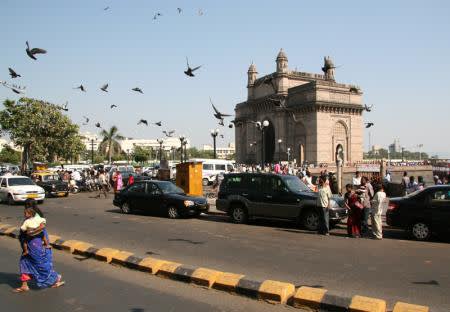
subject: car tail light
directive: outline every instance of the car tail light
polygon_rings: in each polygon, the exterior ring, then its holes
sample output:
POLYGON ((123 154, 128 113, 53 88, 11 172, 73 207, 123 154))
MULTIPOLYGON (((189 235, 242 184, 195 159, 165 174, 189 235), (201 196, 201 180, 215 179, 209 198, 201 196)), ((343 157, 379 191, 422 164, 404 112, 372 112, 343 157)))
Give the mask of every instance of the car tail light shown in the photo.
POLYGON ((388 210, 393 211, 399 208, 399 205, 396 203, 390 202, 388 206, 388 210))

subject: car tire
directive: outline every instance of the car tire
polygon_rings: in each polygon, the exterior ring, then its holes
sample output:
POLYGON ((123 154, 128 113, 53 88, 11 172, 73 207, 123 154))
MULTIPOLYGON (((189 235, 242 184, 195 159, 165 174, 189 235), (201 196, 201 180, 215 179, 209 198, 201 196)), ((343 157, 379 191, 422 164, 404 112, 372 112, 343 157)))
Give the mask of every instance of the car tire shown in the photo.
POLYGON ((129 202, 124 202, 120 207, 122 213, 126 214, 130 214, 132 211, 132 210, 129 204, 127 203, 129 202))
POLYGON ((167 215, 169 219, 176 219, 180 218, 180 214, 178 208, 176 206, 170 205, 172 206, 168 206, 167 211, 167 215))
POLYGON ((15 202, 11 194, 8 194, 7 201, 8 205, 15 205, 15 202))
POLYGON ((308 209, 302 216, 302 218, 301 223, 304 228, 310 231, 317 231, 319 227, 320 218, 319 214, 316 210, 312 209, 308 209))
POLYGON ((412 238, 419 241, 425 241, 430 239, 432 231, 428 223, 421 221, 416 221, 412 223, 410 227, 409 232, 412 238))
POLYGON ((203 178, 205 179, 202 179, 202 185, 204 186, 208 186, 209 184, 209 180, 207 178, 203 178))
POLYGON ((247 223, 248 219, 248 213, 245 207, 241 205, 235 205, 237 206, 233 206, 230 212, 231 220, 232 218, 233 223, 239 224, 243 224, 247 223))

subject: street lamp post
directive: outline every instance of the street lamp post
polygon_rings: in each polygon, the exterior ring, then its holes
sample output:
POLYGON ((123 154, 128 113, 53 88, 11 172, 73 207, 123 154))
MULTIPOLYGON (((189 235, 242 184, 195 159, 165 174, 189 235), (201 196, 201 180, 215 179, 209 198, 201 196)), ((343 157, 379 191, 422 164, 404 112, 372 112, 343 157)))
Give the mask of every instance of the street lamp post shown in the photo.
POLYGON ((261 143, 262 141, 261 148, 261 158, 262 170, 264 170, 265 162, 265 148, 264 139, 265 127, 266 129, 269 125, 269 121, 267 120, 262 121, 264 122, 257 121, 256 124, 257 129, 261 131, 261 139, 262 137, 261 143))
POLYGON ((130 149, 127 149, 127 163, 130 164, 130 149))
POLYGON ((279 162, 281 165, 281 147, 282 139, 278 139, 278 156, 279 162))
POLYGON ((93 138, 91 140, 91 163, 93 166, 94 162, 94 139, 96 140, 96 138, 93 138))
POLYGON ((180 143, 180 162, 182 163, 184 162, 183 155, 183 145, 185 138, 185 136, 184 135, 180 135, 179 137, 180 143))
POLYGON ((287 154, 288 164, 290 161, 290 153, 291 149, 289 146, 287 149, 287 154))
POLYGON ((421 161, 421 149, 423 146, 423 144, 419 144, 417 145, 419 152, 419 161, 421 161))
POLYGON ((186 163, 188 159, 187 150, 187 142, 188 144, 186 137, 183 142, 184 150, 184 159, 186 163))
POLYGON ((161 163, 162 159, 162 146, 164 142, 164 140, 162 139, 157 139, 157 141, 159 145, 159 160, 161 163))
POLYGON ((404 152, 405 148, 403 147, 401 147, 402 162, 404 162, 404 152))
POLYGON ((219 129, 215 128, 217 129, 211 130, 211 135, 213 139, 213 151, 214 159, 218 158, 217 157, 216 143, 216 139, 219 133, 219 129))

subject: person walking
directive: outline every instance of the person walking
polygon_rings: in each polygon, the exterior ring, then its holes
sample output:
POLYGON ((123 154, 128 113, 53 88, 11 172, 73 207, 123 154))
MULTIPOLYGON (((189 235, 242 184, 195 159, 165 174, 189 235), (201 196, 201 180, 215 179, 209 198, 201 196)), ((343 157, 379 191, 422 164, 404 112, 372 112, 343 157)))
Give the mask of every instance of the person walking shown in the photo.
POLYGON ((324 178, 320 176, 319 181, 319 188, 317 200, 316 205, 318 209, 319 213, 319 224, 318 233, 324 235, 329 235, 329 211, 331 199, 331 191, 324 178))
POLYGON ((362 179, 361 175, 359 171, 356 171, 355 174, 355 178, 354 176, 352 180, 353 186, 359 186, 361 185, 361 181, 362 179))
POLYGON ((100 198, 102 193, 107 199, 108 185, 108 183, 106 175, 103 169, 101 169, 100 168, 98 177, 99 189, 99 193, 96 198, 100 198))
POLYGON ((384 192, 384 188, 382 184, 381 184, 377 186, 378 190, 373 199, 372 204, 371 218, 372 226, 372 232, 374 236, 375 239, 379 239, 380 240, 383 238, 382 233, 382 218, 383 208, 385 204, 386 197, 386 193, 384 192))
POLYGON ((116 193, 120 192, 123 186, 123 181, 121 173, 117 170, 115 173, 115 179, 113 179, 114 183, 114 192, 116 193))
POLYGON ((128 181, 127 186, 129 186, 133 184, 134 184, 134 176, 130 173, 128 177, 128 181))
POLYGON ((403 174, 402 181, 402 183, 401 181, 403 187, 405 191, 405 196, 407 193, 408 184, 410 180, 408 176, 408 173, 405 171, 403 174))
POLYGON ((362 235, 365 236, 369 235, 369 227, 368 223, 370 215, 371 203, 371 201, 374 195, 374 191, 372 186, 368 178, 364 176, 361 180, 361 184, 362 188, 360 189, 363 194, 363 205, 362 218, 361 223, 362 235))
MULTIPOLYGON (((19 234, 19 240, 21 244, 27 244, 28 253, 21 256, 19 262, 21 287, 14 289, 14 292, 20 293, 29 291, 28 283, 32 280, 34 280, 38 288, 54 288, 59 287, 65 284, 61 275, 56 272, 53 268, 52 249, 46 248, 43 243, 42 235, 34 235, 43 232, 43 235, 48 239, 48 234, 44 225, 42 225, 34 230, 25 232, 21 231, 19 234)), ((35 200, 27 200, 25 203, 25 209, 33 209, 37 215, 44 219, 42 211, 37 206, 35 200)))
POLYGON ((361 219, 363 206, 359 200, 353 189, 353 185, 347 183, 346 188, 346 192, 344 196, 345 201, 345 205, 349 212, 347 219, 347 233, 349 237, 360 238, 361 234, 361 219))

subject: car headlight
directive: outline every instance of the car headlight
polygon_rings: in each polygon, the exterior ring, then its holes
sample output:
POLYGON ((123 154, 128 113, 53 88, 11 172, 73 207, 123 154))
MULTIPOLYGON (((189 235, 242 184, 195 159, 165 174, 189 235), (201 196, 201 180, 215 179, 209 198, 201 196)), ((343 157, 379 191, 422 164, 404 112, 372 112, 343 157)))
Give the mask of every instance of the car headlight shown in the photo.
POLYGON ((187 207, 194 206, 195 204, 193 201, 189 200, 185 200, 184 202, 184 206, 187 207))

